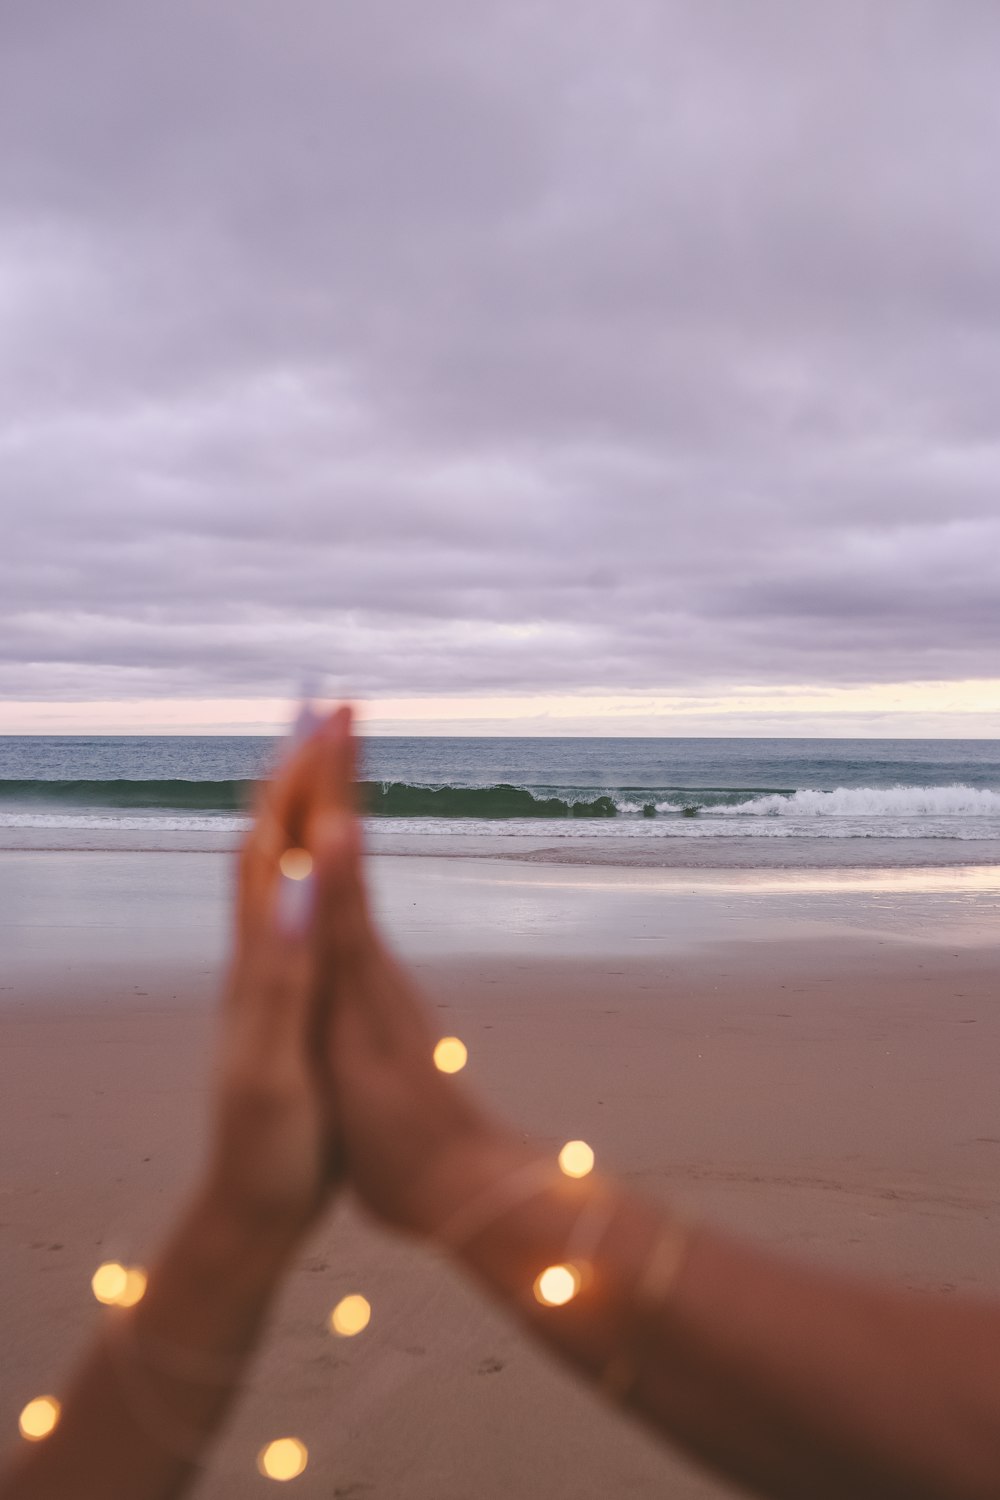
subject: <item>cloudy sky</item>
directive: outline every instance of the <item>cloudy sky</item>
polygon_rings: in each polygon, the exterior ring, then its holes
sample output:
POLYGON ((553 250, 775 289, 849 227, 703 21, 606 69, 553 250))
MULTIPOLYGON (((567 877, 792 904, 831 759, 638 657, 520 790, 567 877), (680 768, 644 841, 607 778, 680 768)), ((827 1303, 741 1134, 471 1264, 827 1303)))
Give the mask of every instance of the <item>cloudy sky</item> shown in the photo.
POLYGON ((0 27, 0 724, 8 729, 270 728, 303 672, 325 672, 329 691, 365 697, 372 727, 1000 734, 1000 88, 1000 8, 991 0, 786 0, 605 0, 344 0, 2 0, 0 27))

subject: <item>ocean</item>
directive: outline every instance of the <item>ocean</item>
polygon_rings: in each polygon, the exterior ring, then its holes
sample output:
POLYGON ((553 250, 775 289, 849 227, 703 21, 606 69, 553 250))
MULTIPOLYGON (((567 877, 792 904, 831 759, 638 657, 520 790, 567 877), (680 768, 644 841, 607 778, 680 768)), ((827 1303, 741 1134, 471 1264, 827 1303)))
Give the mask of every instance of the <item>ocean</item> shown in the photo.
MULTIPOLYGON (((362 794, 373 848, 381 852, 550 858, 593 863, 685 864, 870 863, 874 845, 882 863, 985 863, 1000 855, 1000 744, 994 740, 901 740, 678 738, 371 738, 363 741, 362 794)), ((216 848, 236 841, 254 786, 281 752, 281 742, 264 736, 58 737, 0 737, 0 847, 216 848)))

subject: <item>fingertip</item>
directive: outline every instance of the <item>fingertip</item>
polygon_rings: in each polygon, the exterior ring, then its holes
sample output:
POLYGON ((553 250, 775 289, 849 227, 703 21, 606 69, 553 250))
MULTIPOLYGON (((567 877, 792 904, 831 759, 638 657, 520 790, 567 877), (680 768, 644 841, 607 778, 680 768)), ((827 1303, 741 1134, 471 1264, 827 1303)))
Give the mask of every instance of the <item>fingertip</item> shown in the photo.
POLYGON ((327 718, 325 728, 330 737, 338 741, 350 738, 352 732, 354 715, 353 706, 346 702, 337 706, 327 718))

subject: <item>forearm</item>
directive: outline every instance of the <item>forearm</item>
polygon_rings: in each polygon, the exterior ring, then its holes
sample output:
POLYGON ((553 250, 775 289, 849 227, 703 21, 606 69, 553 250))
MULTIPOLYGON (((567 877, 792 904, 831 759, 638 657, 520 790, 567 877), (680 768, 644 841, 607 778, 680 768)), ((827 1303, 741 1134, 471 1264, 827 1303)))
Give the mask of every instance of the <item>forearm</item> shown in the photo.
POLYGON ((912 1293, 781 1259, 704 1228, 692 1235, 683 1271, 654 1320, 655 1339, 635 1393, 637 1405, 711 1462, 771 1495, 886 1500, 979 1500, 1000 1493, 1000 1310, 993 1304, 912 1293))
MULTIPOLYGON (((844 1500, 975 1500, 1000 1493, 1000 1309, 966 1301, 918 1296, 782 1261, 704 1228, 689 1232, 668 1284, 644 1303, 648 1267, 666 1244, 669 1262, 680 1242, 663 1214, 611 1184, 561 1182, 554 1173, 551 1185, 506 1206, 456 1248, 469 1268, 504 1298, 517 1304, 538 1335, 619 1394, 647 1419, 713 1467, 766 1495, 844 1500), (542 1268, 572 1259, 574 1254, 591 1263, 578 1295, 564 1307, 544 1307, 531 1291, 542 1268)), ((524 1171, 521 1148, 492 1149, 478 1176, 481 1184, 524 1171)), ((483 1192, 469 1177, 466 1192, 483 1192)))
POLYGON ((181 1493, 229 1406, 290 1250, 286 1238, 272 1231, 255 1233, 218 1210, 207 1192, 197 1196, 151 1271, 145 1296, 132 1310, 109 1313, 93 1348, 79 1368, 63 1401, 60 1422, 49 1438, 25 1448, 0 1487, 3 1500, 146 1500, 166 1500, 181 1493))

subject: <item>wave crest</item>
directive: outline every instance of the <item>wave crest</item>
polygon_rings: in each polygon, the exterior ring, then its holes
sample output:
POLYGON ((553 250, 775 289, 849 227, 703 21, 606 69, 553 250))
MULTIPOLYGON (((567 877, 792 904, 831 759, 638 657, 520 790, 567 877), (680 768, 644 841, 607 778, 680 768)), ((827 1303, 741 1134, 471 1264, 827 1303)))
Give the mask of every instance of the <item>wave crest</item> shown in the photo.
POLYGON ((391 783, 363 782, 360 788, 362 805, 368 813, 379 816, 496 819, 521 818, 614 818, 620 810, 613 796, 605 794, 577 798, 539 795, 528 789, 506 784, 467 788, 450 786, 428 787, 397 782, 391 783))
MULTIPOLYGON (((482 786, 431 785, 394 781, 366 781, 359 784, 359 804, 366 813, 377 818, 499 821, 512 820, 664 820, 673 825, 681 818, 708 825, 722 819, 795 821, 803 830, 833 821, 885 828, 925 822, 950 827, 962 820, 994 819, 1000 827, 1000 791, 955 784, 947 786, 844 787, 831 790, 756 788, 670 788, 528 787, 505 783, 482 786)), ((247 813, 258 783, 252 780, 98 779, 90 780, 0 780, 0 820, 9 826, 12 815, 134 814, 145 819, 157 812, 210 819, 247 813)))
POLYGON ((717 806, 703 810, 721 816, 756 816, 809 818, 1000 817, 1000 792, 956 784, 936 787, 902 786, 883 788, 837 788, 827 791, 802 789, 789 794, 771 794, 730 806, 717 806))

